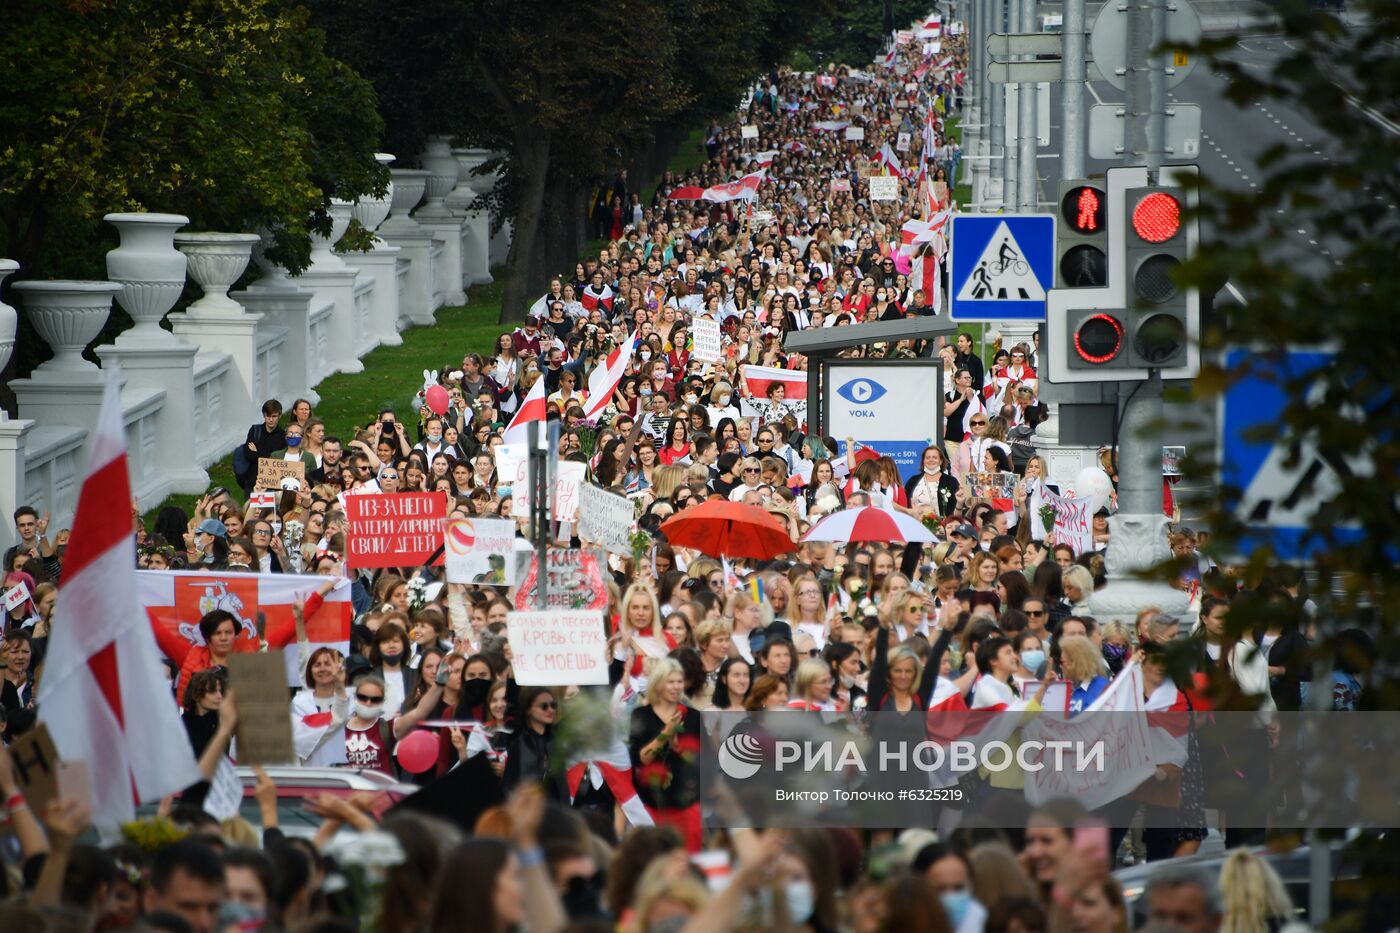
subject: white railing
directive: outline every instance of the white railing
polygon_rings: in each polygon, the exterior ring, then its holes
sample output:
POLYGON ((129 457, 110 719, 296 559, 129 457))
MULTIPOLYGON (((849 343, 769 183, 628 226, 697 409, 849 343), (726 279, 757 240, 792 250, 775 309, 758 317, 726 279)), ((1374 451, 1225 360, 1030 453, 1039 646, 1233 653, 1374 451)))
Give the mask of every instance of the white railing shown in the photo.
POLYGON ((280 397, 282 393, 282 358, 287 345, 288 329, 283 327, 265 325, 259 327, 257 335, 258 343, 254 390, 251 397, 254 404, 260 405, 263 400, 280 397))
POLYGON ((431 305, 432 310, 442 307, 445 302, 445 294, 451 289, 451 285, 444 281, 447 271, 447 264, 442 260, 446 245, 444 241, 435 239, 429 251, 432 267, 434 271, 432 286, 431 305))
POLYGON ((329 329, 333 324, 334 302, 328 299, 314 299, 311 305, 309 320, 310 330, 310 345, 308 349, 308 363, 307 368, 309 380, 313 386, 321 381, 330 371, 332 364, 329 353, 329 329))
POLYGON ((412 263, 409 259, 399 258, 396 263, 396 279, 398 294, 398 305, 397 330, 402 331, 411 326, 411 311, 410 304, 412 263))
POLYGON ((77 503, 80 471, 83 467, 82 457, 88 431, 72 426, 36 426, 27 433, 23 450, 23 481, 21 493, 16 501, 33 506, 41 515, 47 513, 51 515, 54 530, 69 525, 77 503))
POLYGON ((352 341, 357 357, 363 357, 377 345, 372 322, 372 311, 373 293, 376 286, 376 280, 366 275, 361 275, 356 278, 353 293, 353 315, 354 325, 352 341))

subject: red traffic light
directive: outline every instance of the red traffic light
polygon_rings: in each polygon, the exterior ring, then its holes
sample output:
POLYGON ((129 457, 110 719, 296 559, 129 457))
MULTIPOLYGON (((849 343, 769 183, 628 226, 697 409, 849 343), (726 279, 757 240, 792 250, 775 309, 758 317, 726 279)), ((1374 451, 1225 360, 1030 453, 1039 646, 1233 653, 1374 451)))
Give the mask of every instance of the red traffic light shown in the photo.
POLYGON ((1124 327, 1118 319, 1106 313, 1098 313, 1084 320, 1074 335, 1074 345, 1076 353, 1086 362, 1094 364, 1106 363, 1115 358, 1122 349, 1124 336, 1124 327))
POLYGON ((1151 243, 1162 243, 1176 235, 1180 228, 1180 203, 1174 196, 1158 191, 1147 194, 1133 207, 1132 222, 1134 230, 1141 239, 1151 243))
POLYGON ((1083 185, 1070 189, 1064 196, 1061 207, 1063 220, 1078 234, 1099 233, 1104 227, 1104 211, 1106 198, 1103 191, 1090 185, 1083 185))

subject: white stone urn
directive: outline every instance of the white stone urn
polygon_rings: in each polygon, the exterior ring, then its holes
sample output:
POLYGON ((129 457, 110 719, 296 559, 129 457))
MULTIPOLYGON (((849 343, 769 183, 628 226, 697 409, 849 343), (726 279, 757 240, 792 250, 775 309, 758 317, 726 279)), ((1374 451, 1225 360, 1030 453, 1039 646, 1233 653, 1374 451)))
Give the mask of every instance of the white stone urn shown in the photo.
POLYGON ((334 247, 345 233, 352 217, 353 203, 332 197, 326 209, 331 219, 332 228, 329 236, 322 236, 314 231, 310 232, 311 246, 311 264, 308 271, 340 271, 347 268, 341 257, 334 252, 334 247))
POLYGON ((495 153, 489 150, 479 149, 462 150, 464 155, 459 157, 467 183, 475 195, 481 195, 489 192, 494 186, 496 178, 495 172, 481 175, 471 174, 473 170, 495 157, 495 153))
POLYGON ((203 290, 204 295, 185 310, 193 317, 244 313, 242 306, 228 296, 228 290, 239 278, 248 265, 253 247, 260 239, 258 234, 242 233, 205 232, 175 235, 175 245, 188 259, 189 274, 203 290))
POLYGON ((174 344, 179 339, 160 327, 160 322, 179 299, 183 291, 187 273, 187 258, 174 245, 175 231, 189 223, 187 216, 173 214, 132 212, 106 214, 104 220, 116 227, 120 237, 120 245, 106 254, 106 266, 109 280, 123 285, 117 300, 134 320, 135 326, 118 337, 119 344, 174 344))
MULTIPOLYGON (((371 195, 362 196, 353 205, 353 216, 364 227, 373 233, 388 216, 390 210, 394 187, 392 178, 384 197, 376 198, 371 195)), ((376 153, 375 158, 382 165, 388 165, 396 158, 390 153, 376 153)))
MULTIPOLYGON (((17 326, 17 313, 14 308, 0 301, 0 371, 3 371, 11 356, 15 342, 17 326)), ((19 264, 14 260, 0 257, 0 287, 7 277, 19 270, 19 264)))
POLYGON ((410 213, 423 197, 429 174, 426 170, 392 168, 391 173, 393 187, 389 217, 379 226, 379 233, 419 233, 422 229, 410 218, 410 213))
POLYGON ((255 283, 258 287, 291 289, 298 288, 297 284, 291 277, 285 267, 268 259, 267 252, 275 246, 275 231, 263 227, 258 234, 259 238, 252 249, 252 261, 262 274, 255 283))
POLYGON ((451 152, 449 136, 429 136, 425 148, 419 158, 420 166, 429 173, 426 188, 426 202, 420 212, 423 216, 432 217, 450 216, 450 212, 443 201, 457 184, 460 168, 457 157, 451 152))
POLYGON ((34 372, 57 375, 96 372, 100 368, 81 356, 87 345, 97 337, 110 315, 112 299, 123 290, 123 285, 111 282, 64 280, 18 282, 13 287, 21 299, 24 312, 34 325, 40 336, 54 351, 54 357, 39 366, 34 372))

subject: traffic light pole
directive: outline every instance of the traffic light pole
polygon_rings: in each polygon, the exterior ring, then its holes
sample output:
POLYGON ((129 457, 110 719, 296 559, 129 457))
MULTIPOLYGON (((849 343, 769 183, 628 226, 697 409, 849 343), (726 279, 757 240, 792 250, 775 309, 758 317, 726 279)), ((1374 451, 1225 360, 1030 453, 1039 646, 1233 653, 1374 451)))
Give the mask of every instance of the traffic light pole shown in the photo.
MULTIPOLYGON (((989 69, 985 67, 988 59, 984 52, 983 80, 985 87, 985 99, 989 100, 990 144, 989 153, 990 177, 993 182, 1001 180, 1003 184, 1002 195, 1005 204, 1005 127, 1005 96, 1001 86, 992 84, 989 79, 989 69)), ((986 32, 982 40, 985 49, 986 36, 1000 31, 1004 21, 1004 11, 1006 0, 983 0, 985 9, 989 14, 986 18, 986 32)))
POLYGON ((1156 37, 1166 34, 1167 9, 1165 0, 1129 0, 1126 28, 1126 72, 1123 164, 1146 166, 1150 183, 1155 185, 1165 152, 1166 89, 1166 54, 1152 55, 1156 37))
POLYGON ((1060 163, 1062 181, 1083 177, 1086 140, 1083 109, 1085 74, 1085 0, 1064 0, 1063 13, 1063 38, 1061 90, 1062 148, 1060 163))
MULTIPOLYGON (((1038 207, 1038 175, 1036 166, 1037 130, 1036 124, 1038 84, 1033 82, 1021 82, 1018 91, 1018 168, 1017 209, 1024 213, 1034 213, 1038 207)), ((1019 0, 1020 15, 1019 28, 1022 33, 1035 33, 1036 0, 1019 0)), ((1033 56, 1025 55, 1022 60, 1033 60, 1033 56)))

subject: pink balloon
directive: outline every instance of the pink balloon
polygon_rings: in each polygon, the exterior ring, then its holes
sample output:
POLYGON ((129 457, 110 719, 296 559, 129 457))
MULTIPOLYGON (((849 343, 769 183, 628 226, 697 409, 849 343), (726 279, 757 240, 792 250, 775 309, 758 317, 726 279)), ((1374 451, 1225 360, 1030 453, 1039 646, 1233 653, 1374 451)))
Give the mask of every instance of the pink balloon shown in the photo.
POLYGON ((438 384, 428 387, 425 397, 426 404, 435 414, 442 416, 447 413, 449 406, 449 396, 447 390, 438 384))
POLYGON ((395 753, 401 766, 410 773, 419 774, 431 769, 437 761, 439 750, 439 741, 433 732, 419 730, 409 734, 397 743, 395 753))

